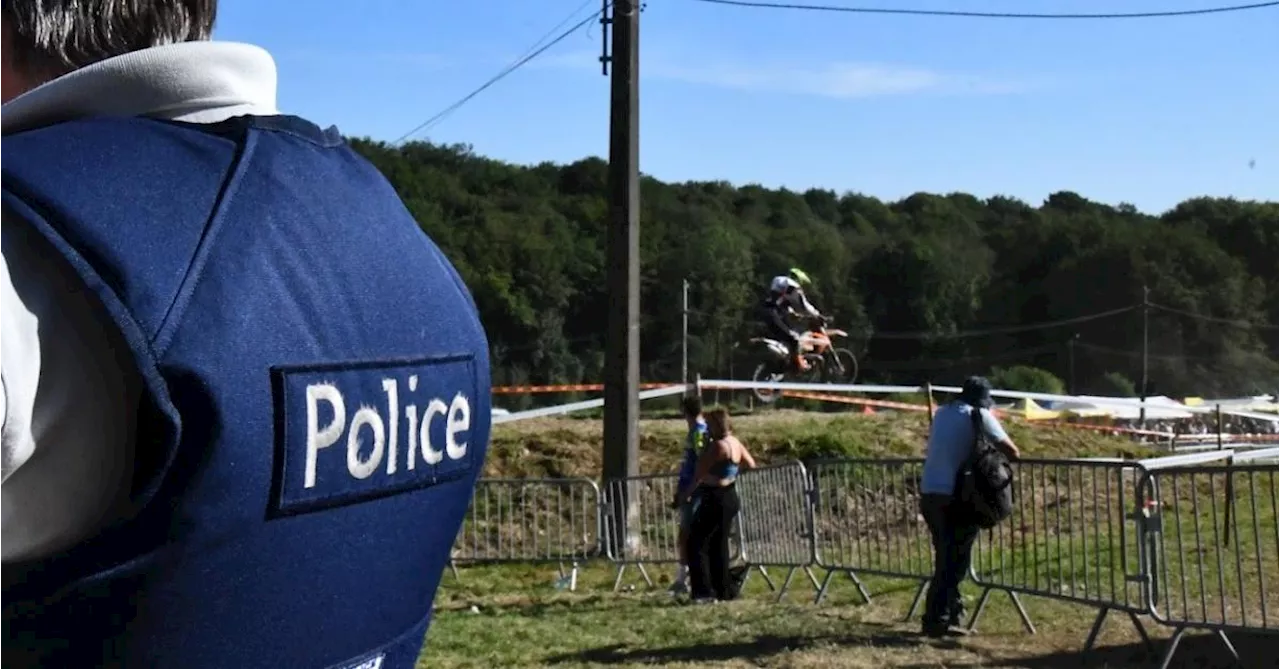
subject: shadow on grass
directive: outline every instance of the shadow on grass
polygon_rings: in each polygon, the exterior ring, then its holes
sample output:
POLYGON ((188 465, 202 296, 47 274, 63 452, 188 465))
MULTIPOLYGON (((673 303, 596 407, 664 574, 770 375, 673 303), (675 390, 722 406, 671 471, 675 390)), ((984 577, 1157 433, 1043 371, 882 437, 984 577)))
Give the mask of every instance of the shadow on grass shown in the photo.
MULTIPOLYGON (((493 595, 474 595, 452 594, 449 599, 436 604, 436 610, 447 612, 465 612, 475 605, 484 613, 491 614, 538 617, 563 613, 575 614, 621 609, 632 611, 637 609, 671 608, 682 603, 659 588, 635 593, 613 593, 608 591, 525 597, 514 596, 508 599, 495 599, 493 595)), ((879 584, 867 587, 874 601, 880 597, 903 593, 914 593, 919 585, 915 583, 902 584, 879 584)), ((813 601, 813 588, 793 587, 786 598, 792 603, 801 604, 813 601)), ((828 596, 828 603, 862 605, 862 601, 855 591, 839 592, 840 597, 828 596)), ((773 591, 763 590, 744 595, 743 599, 760 603, 768 602, 777 593, 773 591)))
POLYGON ((614 645, 548 657, 545 662, 549 664, 576 663, 590 663, 610 665, 676 663, 707 663, 728 661, 736 659, 757 660, 784 652, 804 650, 815 646, 846 645, 885 647, 915 647, 921 642, 918 635, 887 633, 882 634, 808 636, 784 636, 764 635, 729 643, 713 643, 650 649, 628 648, 622 645, 614 645))
MULTIPOLYGON (((815 647, 844 646, 887 648, 911 648, 929 646, 938 649, 961 649, 965 643, 952 640, 927 640, 912 632, 895 632, 885 626, 872 625, 885 628, 883 632, 812 636, 786 636, 764 635, 736 642, 699 644, 651 649, 613 645, 547 657, 545 664, 588 663, 607 665, 646 665, 672 663, 713 663, 734 660, 758 661, 780 653, 807 650, 815 647)), ((947 669, 1011 668, 1030 669, 1079 669, 1083 667, 1100 667, 1108 669, 1152 669, 1168 647, 1164 641, 1157 641, 1151 653, 1140 643, 1101 647, 1087 654, 1071 650, 1012 658, 986 657, 979 663, 947 663, 947 669)), ((1189 633, 1181 642, 1168 669, 1184 669, 1233 666, 1230 655, 1217 637, 1210 633, 1189 633)), ((1280 648, 1275 635, 1235 633, 1228 635, 1240 656, 1239 666, 1248 669, 1269 669, 1280 664, 1280 648)), ((915 665, 896 665, 898 669, 938 669, 937 661, 915 665)))
POLYGON ((473 605, 483 614, 534 618, 560 614, 581 614, 620 610, 632 612, 642 609, 670 609, 678 606, 670 596, 652 595, 633 595, 595 594, 554 598, 513 598, 507 601, 494 601, 482 597, 464 598, 436 605, 436 610, 452 613, 466 613, 473 605))
MULTIPOLYGON (((986 658, 979 664, 960 663, 947 665, 947 669, 987 669, 1000 667, 1026 669, 1079 669, 1083 667, 1100 667, 1108 669, 1150 669, 1157 666, 1167 648, 1167 641, 1155 641, 1154 650, 1149 652, 1141 642, 1097 648, 1086 655, 1076 651, 1065 651, 1010 659, 986 658)), ((1248 669, 1270 669, 1280 664, 1280 652, 1275 634, 1232 633, 1228 635, 1240 658, 1239 664, 1234 664, 1228 651, 1216 635, 1208 632, 1189 633, 1181 641, 1168 669, 1196 669, 1239 666, 1248 669)), ((937 663, 902 666, 898 669, 937 669, 937 663)))

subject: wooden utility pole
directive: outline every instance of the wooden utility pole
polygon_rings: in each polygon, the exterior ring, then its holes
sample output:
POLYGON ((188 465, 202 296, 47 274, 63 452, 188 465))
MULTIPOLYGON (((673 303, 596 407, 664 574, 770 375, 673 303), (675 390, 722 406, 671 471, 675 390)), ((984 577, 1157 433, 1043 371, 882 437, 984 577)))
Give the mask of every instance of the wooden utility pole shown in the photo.
POLYGON ((689 316, 689 295, 690 283, 685 278, 682 282, 682 334, 681 357, 681 383, 689 384, 688 361, 689 316))
MULTIPOLYGON (((612 53, 603 56, 606 71, 611 65, 610 141, 608 190, 610 202, 606 253, 608 305, 604 378, 604 416, 603 475, 606 480, 638 475, 639 366, 639 251, 639 126, 638 29, 640 8, 638 0, 605 0, 606 27, 612 27, 612 53)), ((626 504, 615 504, 615 522, 624 522, 626 504)), ((623 531, 613 536, 626 536, 623 531)))
POLYGON ((1075 363, 1075 346, 1079 339, 1080 335, 1076 333, 1067 341, 1068 355, 1068 394, 1074 395, 1077 394, 1076 384, 1075 363))
POLYGON ((1139 424, 1144 429, 1146 425, 1146 400, 1148 392, 1148 371, 1149 335, 1149 288, 1144 283, 1143 288, 1142 317, 1142 350, 1140 400, 1140 409, 1139 424))

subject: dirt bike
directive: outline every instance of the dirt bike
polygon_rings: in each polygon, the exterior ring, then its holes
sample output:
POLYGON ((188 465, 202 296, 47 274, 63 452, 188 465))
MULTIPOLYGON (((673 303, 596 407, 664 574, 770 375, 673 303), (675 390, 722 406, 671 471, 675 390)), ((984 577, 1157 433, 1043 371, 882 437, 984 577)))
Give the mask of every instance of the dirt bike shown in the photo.
MULTIPOLYGON (((857 375, 857 361, 853 353, 846 348, 834 347, 833 339, 847 338, 848 334, 844 330, 828 328, 818 319, 800 336, 800 352, 809 369, 802 372, 796 371, 790 351, 786 343, 767 337, 754 337, 748 342, 762 352, 762 360, 755 366, 752 377, 753 382, 853 383, 857 375)), ((753 393, 760 402, 769 403, 776 401, 778 394, 771 389, 754 388, 753 393)))

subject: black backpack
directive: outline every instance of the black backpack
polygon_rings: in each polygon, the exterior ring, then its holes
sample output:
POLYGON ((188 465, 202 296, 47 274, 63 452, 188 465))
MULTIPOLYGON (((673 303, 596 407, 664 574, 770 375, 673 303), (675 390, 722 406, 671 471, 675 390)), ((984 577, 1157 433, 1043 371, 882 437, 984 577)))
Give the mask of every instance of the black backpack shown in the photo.
POLYGON ((975 440, 972 452, 958 472, 955 489, 955 498, 968 512, 969 518, 982 529, 991 529, 1011 515, 1013 508, 1013 472, 1008 458, 995 444, 983 425, 980 408, 974 407, 971 413, 975 435, 975 440))

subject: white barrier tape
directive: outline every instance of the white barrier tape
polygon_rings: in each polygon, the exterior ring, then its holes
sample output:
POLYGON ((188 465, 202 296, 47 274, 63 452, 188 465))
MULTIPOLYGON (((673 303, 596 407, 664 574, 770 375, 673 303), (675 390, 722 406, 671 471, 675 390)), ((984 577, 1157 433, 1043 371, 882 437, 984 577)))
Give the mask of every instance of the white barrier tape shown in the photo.
MULTIPOLYGON (((560 415, 604 406, 604 398, 588 400, 493 416, 492 423, 497 424, 521 420, 560 415)), ((639 392, 640 401, 683 393, 687 390, 685 385, 676 385, 668 387, 639 392)))
MULTIPOLYGON (((703 379, 698 383, 702 389, 766 389, 778 391, 839 392, 897 394, 925 393, 925 386, 835 384, 813 383, 761 382, 741 380, 703 379)), ((990 394, 995 397, 1055 402, 1071 402, 1095 405, 1099 400, 1095 398, 997 389, 993 389, 990 394)), ((1174 406, 1143 401, 1139 398, 1108 398, 1102 404, 1147 407, 1150 411, 1170 410, 1183 411, 1194 414, 1214 414, 1215 408, 1211 407, 1178 405, 1174 406)), ((1221 414, 1244 417, 1271 422, 1280 422, 1280 415, 1223 410, 1221 414)), ((953 386, 931 386, 931 391, 950 394, 959 394, 962 388, 953 386)))
POLYGON ((1149 470, 1156 470, 1217 462, 1229 459, 1237 453, 1233 450, 1216 450, 1210 451, 1168 456, 1163 456, 1139 460, 1135 463, 1149 470))
POLYGON ((785 391, 823 392, 821 391, 897 394, 923 393, 925 389, 921 386, 874 385, 830 384, 820 383, 762 382, 739 380, 704 380, 699 381, 699 388, 704 389, 768 389, 785 391))
POLYGON ((1233 458, 1233 463, 1243 463, 1275 459, 1280 458, 1280 447, 1256 449, 1240 452, 1236 452, 1233 458))
POLYGON ((1220 436, 1223 440, 1256 439, 1279 439, 1280 435, 1275 434, 1255 433, 1209 433, 1207 434, 1178 434, 1175 438, 1179 441, 1203 441, 1207 442, 1212 441, 1216 441, 1220 436))

